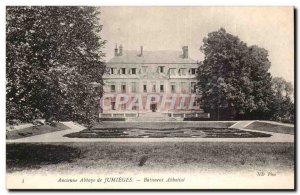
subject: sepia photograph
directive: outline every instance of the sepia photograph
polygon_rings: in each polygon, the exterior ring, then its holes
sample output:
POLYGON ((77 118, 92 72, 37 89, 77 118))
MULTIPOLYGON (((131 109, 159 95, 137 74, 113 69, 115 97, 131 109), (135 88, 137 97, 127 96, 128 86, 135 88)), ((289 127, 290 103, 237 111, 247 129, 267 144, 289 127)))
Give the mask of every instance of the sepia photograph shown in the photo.
POLYGON ((295 8, 291 6, 265 7, 212 7, 190 6, 6 6, 6 106, 6 188, 10 190, 28 189, 35 190, 43 189, 154 190, 295 190, 295 151, 296 147, 295 124, 295 81, 294 26, 295 8))

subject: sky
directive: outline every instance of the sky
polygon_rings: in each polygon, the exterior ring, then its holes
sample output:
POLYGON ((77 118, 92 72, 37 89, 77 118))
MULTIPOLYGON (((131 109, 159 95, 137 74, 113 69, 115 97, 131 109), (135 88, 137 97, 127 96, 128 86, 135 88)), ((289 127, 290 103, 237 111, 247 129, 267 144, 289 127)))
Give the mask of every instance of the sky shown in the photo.
POLYGON ((107 42, 104 49, 107 61, 112 58, 114 50, 116 44, 123 44, 123 50, 138 50, 142 44, 144 51, 167 50, 176 50, 181 51, 182 46, 189 46, 189 56, 196 60, 203 60, 203 54, 199 49, 203 43, 203 39, 210 32, 218 30, 222 27, 229 33, 236 35, 249 46, 254 45, 267 49, 269 52, 269 59, 271 63, 270 73, 275 77, 282 77, 288 81, 294 83, 294 16, 292 7, 190 7, 101 7, 100 23, 103 24, 102 36, 107 42))

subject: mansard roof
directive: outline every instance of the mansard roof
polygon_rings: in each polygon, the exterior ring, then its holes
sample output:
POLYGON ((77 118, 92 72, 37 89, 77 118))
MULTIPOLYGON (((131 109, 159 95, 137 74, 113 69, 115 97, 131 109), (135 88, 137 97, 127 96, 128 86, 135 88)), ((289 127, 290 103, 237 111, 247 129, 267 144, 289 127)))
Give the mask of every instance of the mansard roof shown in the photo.
POLYGON ((197 63, 196 61, 190 58, 183 58, 182 52, 180 51, 168 51, 164 50, 158 51, 143 51, 143 55, 140 55, 140 51, 125 50, 121 56, 115 56, 107 63, 112 64, 161 64, 193 64, 197 63))

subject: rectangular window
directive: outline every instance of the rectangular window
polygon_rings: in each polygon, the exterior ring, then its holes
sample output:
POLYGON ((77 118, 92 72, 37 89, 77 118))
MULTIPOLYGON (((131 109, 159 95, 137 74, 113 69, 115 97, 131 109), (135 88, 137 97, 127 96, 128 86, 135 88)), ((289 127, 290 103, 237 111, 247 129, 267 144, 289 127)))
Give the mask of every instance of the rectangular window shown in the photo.
POLYGON ((112 110, 115 110, 115 102, 111 102, 111 106, 112 110))
POLYGON ((176 86, 177 85, 173 84, 171 86, 171 91, 172 93, 176 93, 176 86))
POLYGON ((136 73, 136 68, 132 68, 132 69, 131 73, 135 75, 136 73))
POLYGON ((191 70, 191 74, 194 75, 196 74, 196 68, 192 68, 191 70))
POLYGON ((182 93, 186 93, 186 86, 185 82, 181 82, 181 91, 182 93))
POLYGON ((176 74, 176 70, 177 69, 173 68, 171 69, 170 70, 170 75, 175 75, 176 74))
POLYGON ((147 92, 147 85, 143 85, 143 91, 146 92, 147 92))
POLYGON ((121 74, 126 74, 126 68, 121 68, 121 74))
POLYGON ((180 101, 180 106, 179 104, 180 109, 184 109, 185 107, 185 101, 180 101))
POLYGON ((162 66, 159 67, 159 72, 162 73, 164 73, 164 67, 162 66))
POLYGON ((142 68, 142 72, 144 75, 147 71, 147 66, 143 66, 142 68))
POLYGON ((160 92, 164 92, 164 85, 160 85, 160 92))
POLYGON ((132 84, 132 92, 135 93, 137 92, 137 85, 134 81, 132 84))
POLYGON ((152 92, 156 92, 156 86, 155 83, 152 87, 152 92))
POLYGON ((122 93, 126 93, 126 85, 121 85, 121 91, 122 93))
POLYGON ((132 104, 131 110, 137 110, 137 106, 136 103, 138 102, 136 98, 135 100, 135 97, 131 97, 130 103, 131 102, 130 104, 132 104))
POLYGON ((111 68, 110 70, 111 74, 114 74, 114 68, 111 68))
POLYGON ((115 85, 111 85, 111 92, 115 92, 115 85))
POLYGON ((121 104, 121 110, 126 110, 126 103, 122 103, 124 104, 121 104))
POLYGON ((195 93, 196 89, 195 91, 196 86, 196 82, 191 82, 191 93, 195 93))

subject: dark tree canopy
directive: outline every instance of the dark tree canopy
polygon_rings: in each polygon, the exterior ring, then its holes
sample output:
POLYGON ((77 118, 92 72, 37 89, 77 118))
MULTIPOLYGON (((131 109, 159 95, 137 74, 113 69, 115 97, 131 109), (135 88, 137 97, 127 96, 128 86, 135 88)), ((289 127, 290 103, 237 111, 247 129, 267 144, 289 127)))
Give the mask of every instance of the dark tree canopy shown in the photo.
POLYGON ((99 9, 92 7, 70 7, 62 6, 58 7, 54 6, 42 7, 12 7, 8 6, 6 10, 6 69, 7 73, 6 78, 7 82, 6 89, 7 106, 6 110, 7 114, 7 120, 14 119, 19 119, 23 121, 29 121, 38 117, 62 119, 67 118, 71 119, 78 118, 83 118, 95 111, 96 102, 95 98, 101 94, 102 77, 105 67, 103 60, 104 54, 100 51, 104 43, 99 34, 102 28, 100 24, 99 9), (100 87, 97 92, 90 84, 94 82, 100 83, 100 87))
POLYGON ((279 121, 286 122, 294 122, 294 90, 292 84, 284 80, 284 79, 280 77, 276 77, 272 79, 272 89, 274 92, 273 104, 273 108, 274 114, 272 119, 279 121))
POLYGON ((257 46, 248 46, 237 37, 226 32, 222 27, 220 30, 210 33, 204 38, 201 50, 205 55, 205 59, 199 66, 198 77, 199 83, 198 83, 201 93, 201 102, 205 111, 210 112, 212 117, 216 119, 270 119, 274 112, 272 105, 273 95, 271 74, 268 71, 271 64, 268 58, 268 51, 257 46))

